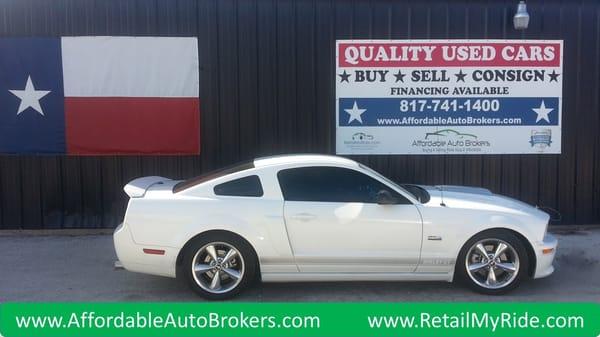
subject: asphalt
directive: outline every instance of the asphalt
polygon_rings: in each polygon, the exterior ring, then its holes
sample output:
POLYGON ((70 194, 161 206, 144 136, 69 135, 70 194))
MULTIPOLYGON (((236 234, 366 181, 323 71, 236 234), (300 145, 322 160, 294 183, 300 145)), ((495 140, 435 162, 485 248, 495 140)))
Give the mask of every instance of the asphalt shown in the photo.
MULTIPOLYGON (((69 236, 65 235, 0 235, 0 302, 11 301, 203 301, 186 287, 184 281, 134 273, 114 268, 116 257, 110 235, 69 236)), ((441 282, 374 282, 259 284, 244 292, 234 300, 241 301, 388 301, 396 302, 413 301, 577 301, 600 302, 600 229, 555 233, 559 240, 559 247, 555 263, 555 273, 548 278, 524 282, 515 292, 502 296, 485 296, 474 293, 458 285, 441 282)))

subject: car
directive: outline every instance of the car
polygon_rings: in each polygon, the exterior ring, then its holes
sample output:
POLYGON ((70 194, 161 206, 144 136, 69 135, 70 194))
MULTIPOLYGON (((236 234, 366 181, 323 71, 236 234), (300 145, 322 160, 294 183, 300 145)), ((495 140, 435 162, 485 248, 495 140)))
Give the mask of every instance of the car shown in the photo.
POLYGON ((129 199, 124 221, 114 232, 114 243, 117 255, 124 268, 130 271, 164 276, 185 278, 193 290, 207 299, 220 300, 232 297, 257 280, 265 282, 334 281, 459 281, 481 293, 495 295, 514 289, 525 279, 546 277, 552 273, 557 240, 547 232, 550 216, 538 208, 508 197, 495 194, 484 188, 455 186, 400 185, 362 164, 344 157, 321 155, 284 155, 256 159, 183 181, 154 176, 135 179, 123 187, 129 199))

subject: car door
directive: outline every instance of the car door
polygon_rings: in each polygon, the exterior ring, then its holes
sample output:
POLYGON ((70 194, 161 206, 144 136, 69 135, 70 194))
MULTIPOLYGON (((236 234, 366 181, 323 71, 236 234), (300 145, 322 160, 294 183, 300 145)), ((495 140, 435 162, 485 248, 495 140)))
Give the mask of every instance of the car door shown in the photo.
POLYGON ((383 273, 394 272, 411 272, 415 270, 419 259, 422 236, 422 220, 416 206, 394 189, 371 176, 350 168, 322 166, 312 166, 279 170, 278 179, 284 198, 284 219, 295 260, 301 272, 383 273), (377 193, 385 189, 397 200, 396 204, 381 205, 376 203, 377 193))

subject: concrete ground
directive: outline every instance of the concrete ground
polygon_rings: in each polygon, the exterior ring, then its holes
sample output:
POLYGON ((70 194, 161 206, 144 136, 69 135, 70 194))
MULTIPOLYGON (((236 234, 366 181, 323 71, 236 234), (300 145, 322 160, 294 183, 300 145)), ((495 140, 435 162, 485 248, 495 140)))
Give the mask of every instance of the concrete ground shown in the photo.
MULTIPOLYGON (((52 236, 0 235, 0 302, 7 301, 202 301, 180 280, 133 273, 112 268, 116 258, 111 235, 64 236, 52 236)), ((600 229, 557 233, 559 240, 559 247, 555 263, 556 271, 549 278, 527 282, 510 294, 499 297, 492 297, 476 294, 457 285, 440 282, 378 282, 267 284, 257 285, 241 294, 234 300, 245 301, 491 301, 577 301, 600 302, 600 229)))

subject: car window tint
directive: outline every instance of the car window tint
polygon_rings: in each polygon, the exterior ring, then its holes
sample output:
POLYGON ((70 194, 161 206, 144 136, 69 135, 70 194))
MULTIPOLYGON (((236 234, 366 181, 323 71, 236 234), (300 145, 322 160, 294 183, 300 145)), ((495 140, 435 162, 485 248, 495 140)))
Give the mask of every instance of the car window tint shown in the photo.
POLYGON ((261 183, 259 177, 255 175, 245 177, 229 181, 215 186, 214 191, 215 195, 230 196, 257 197, 263 196, 263 191, 261 183))
POLYGON ((278 172, 278 178, 282 191, 285 200, 290 201, 346 202, 376 203, 376 196, 379 191, 386 190, 399 200, 399 203, 409 203, 409 201, 397 192, 386 185, 373 178, 360 172, 350 169, 335 167, 304 167, 300 168, 286 169, 278 172))
POLYGON ((173 189, 173 193, 177 193, 183 191, 187 189, 208 181, 214 179, 230 174, 235 173, 254 168, 254 161, 249 161, 224 167, 224 168, 214 171, 180 182, 175 185, 173 189))

